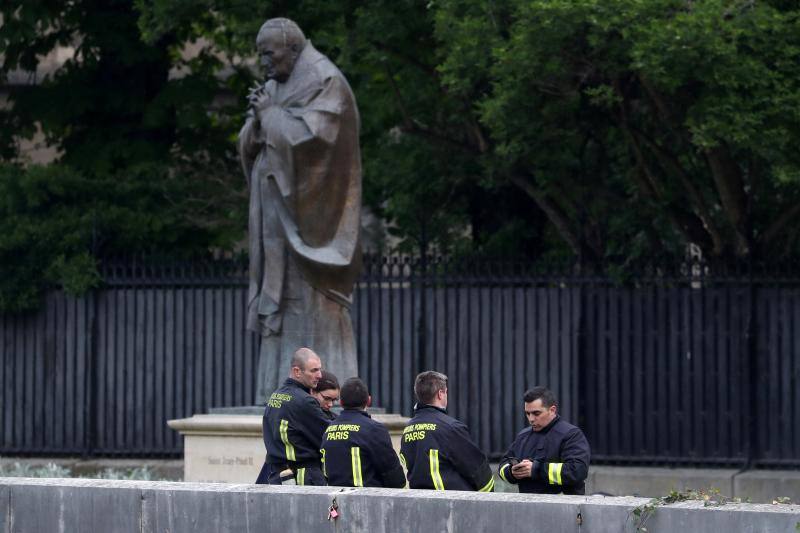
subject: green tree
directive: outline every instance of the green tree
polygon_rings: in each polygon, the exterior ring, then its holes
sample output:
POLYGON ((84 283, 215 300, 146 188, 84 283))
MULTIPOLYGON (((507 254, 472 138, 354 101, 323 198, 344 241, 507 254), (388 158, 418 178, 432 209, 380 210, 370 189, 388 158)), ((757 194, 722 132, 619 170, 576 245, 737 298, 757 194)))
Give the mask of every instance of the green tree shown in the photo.
POLYGON ((770 257, 797 253, 798 235, 791 223, 800 213, 799 155, 795 147, 800 131, 800 10, 795 3, 782 1, 688 0, 556 0, 496 2, 468 0, 437 1, 437 33, 443 48, 441 70, 446 88, 465 95, 477 94, 476 111, 492 142, 494 174, 515 184, 540 206, 573 252, 589 262, 642 253, 680 253, 689 242, 698 245, 707 257, 770 257))
MULTIPOLYGON (((265 19, 284 15, 297 21, 319 49, 338 64, 352 84, 361 108, 365 202, 386 219, 406 249, 568 255, 599 265, 655 254, 681 257, 691 242, 709 258, 766 258, 797 255, 800 208, 800 162, 797 149, 800 119, 800 8, 789 0, 447 0, 247 2, 240 0, 77 0, 73 2, 19 2, 0 7, 1 76, 15 69, 33 70, 44 55, 58 45, 76 44, 76 55, 49 78, 13 90, 1 115, 0 152, 7 161, 15 158, 15 136, 31 136, 38 126, 62 155, 56 168, 42 169, 4 168, 0 185, 7 192, 0 219, 23 221, 21 230, 0 234, 0 252, 26 276, 6 278, 68 280, 53 273, 79 271, 99 255, 139 250, 188 252, 229 245, 243 235, 247 201, 234 147, 248 89, 258 76, 253 67, 254 36, 265 19), (51 244, 26 261, 19 250, 35 250, 34 235, 51 244), (52 239, 48 232, 71 227, 71 239, 52 239)), ((95 278, 69 275, 82 287, 95 278)))
POLYGON ((33 166, 26 169, 8 165, 0 167, 0 270, 0 310, 17 311, 36 307, 41 289, 47 285, 60 286, 76 295, 99 283, 96 259, 102 255, 127 255, 138 252, 162 253, 171 246, 179 252, 201 249, 209 243, 209 236, 185 219, 180 209, 165 209, 164 198, 185 193, 177 189, 187 185, 169 178, 162 167, 144 165, 114 177, 103 176, 89 177, 63 165, 33 166))
POLYGON ((150 42, 171 31, 186 39, 205 38, 222 53, 247 55, 260 21, 281 14, 295 19, 349 76, 362 108, 366 200, 418 246, 432 241, 447 249, 463 247, 541 252, 567 251, 592 264, 653 254, 682 255, 690 242, 700 247, 707 258, 768 257, 797 253, 797 235, 791 223, 800 213, 796 150, 800 73, 798 69, 798 8, 792 2, 757 0, 654 0, 556 0, 524 1, 454 0, 353 3, 273 2, 257 8, 234 0, 205 0, 199 10, 180 0, 139 0, 142 28, 150 42))
MULTIPOLYGON (((232 142, 238 123, 224 97, 244 92, 245 88, 225 84, 216 75, 223 61, 202 52, 186 60, 176 51, 177 35, 166 33, 147 45, 141 39, 132 0, 83 0, 72 2, 12 2, 0 6, 1 81, 14 71, 28 73, 33 83, 9 86, 8 103, 0 112, 5 127, 0 130, 0 152, 4 159, 0 173, 0 309, 32 308, 44 283, 58 283, 77 293, 98 282, 96 260, 103 256, 140 253, 187 255, 207 252, 210 247, 229 249, 243 234, 246 217, 246 198, 232 142), (18 138, 32 137, 39 129, 59 154, 57 162, 45 169, 27 165, 18 152, 18 138), (59 47, 74 47, 74 56, 38 81, 34 75, 42 59, 59 47)), ((237 105, 238 98, 226 98, 237 105)))

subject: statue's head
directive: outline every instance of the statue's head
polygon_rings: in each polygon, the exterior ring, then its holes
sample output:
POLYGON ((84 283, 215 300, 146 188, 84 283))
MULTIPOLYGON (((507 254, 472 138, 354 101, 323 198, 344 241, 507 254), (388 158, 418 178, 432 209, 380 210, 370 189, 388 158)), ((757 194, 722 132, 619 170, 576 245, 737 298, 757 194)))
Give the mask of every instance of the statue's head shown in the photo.
POLYGON ((259 31, 256 41, 260 64, 265 70, 266 79, 274 79, 281 83, 285 82, 289 78, 298 57, 306 45, 306 39, 303 33, 296 23, 286 18, 274 18, 265 22, 259 31))

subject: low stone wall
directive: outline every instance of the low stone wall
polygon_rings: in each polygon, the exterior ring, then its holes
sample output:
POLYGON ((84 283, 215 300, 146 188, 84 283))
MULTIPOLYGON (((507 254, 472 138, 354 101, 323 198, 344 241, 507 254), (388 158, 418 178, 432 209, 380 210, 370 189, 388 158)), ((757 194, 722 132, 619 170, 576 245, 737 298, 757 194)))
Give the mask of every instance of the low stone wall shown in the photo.
POLYGON ((732 469, 674 468, 591 466, 587 483, 587 493, 601 493, 611 495, 630 495, 646 497, 655 497, 667 495, 671 490, 684 491, 688 489, 718 489, 721 495, 755 503, 769 503, 777 499, 788 498, 793 502, 800 502, 800 471, 774 470, 754 470, 744 471, 732 469))
MULTIPOLYGON (((7 533, 67 532, 140 533, 144 532, 183 533, 228 532, 367 532, 371 533, 396 532, 548 532, 616 533, 636 531, 637 521, 631 510, 648 503, 648 499, 629 497, 538 496, 515 494, 490 494, 379 489, 343 489, 331 487, 309 487, 58 479, 0 478, 0 523, 7 533), (341 517, 333 523, 327 520, 327 509, 335 497, 341 517)), ((772 531, 794 532, 800 523, 800 505, 731 504, 718 507, 704 507, 703 502, 683 502, 658 508, 645 524, 648 532, 713 533, 737 531, 753 532, 772 531)))
MULTIPOLYGON (((800 471, 776 470, 755 470, 745 471, 733 469, 642 467, 602 466, 591 465, 586 483, 586 493, 610 496, 634 496, 651 498, 666 496, 672 491, 685 492, 690 489, 708 492, 719 491, 720 495, 729 498, 736 498, 749 503, 769 503, 786 499, 800 504, 800 471)), ((495 474, 496 484, 494 490, 504 492, 517 492, 516 486, 503 482, 495 474)), ((491 466, 496 473, 497 468, 496 464, 491 466)))
MULTIPOLYGON (((587 494, 599 494, 617 496, 659 497, 667 495, 671 490, 684 491, 688 489, 703 490, 718 489, 723 496, 734 497, 753 503, 770 503, 774 500, 788 498, 793 502, 800 503, 800 471, 776 470, 756 470, 744 471, 728 469, 669 468, 606 466, 591 465, 586 486, 587 494)), ((184 460, 130 459, 92 459, 60 458, 0 458, 0 468, 12 469, 14 462, 33 468, 41 468, 49 462, 70 469, 72 476, 98 477, 106 469, 124 471, 136 468, 147 467, 153 479, 183 481, 184 460)), ((516 492, 516 486, 507 484, 495 475, 497 492, 516 492)), ((257 474, 252 474, 237 483, 253 482, 257 474)), ((498 464, 492 464, 492 468, 495 473, 498 464)), ((223 480, 210 480, 216 482, 223 480)))

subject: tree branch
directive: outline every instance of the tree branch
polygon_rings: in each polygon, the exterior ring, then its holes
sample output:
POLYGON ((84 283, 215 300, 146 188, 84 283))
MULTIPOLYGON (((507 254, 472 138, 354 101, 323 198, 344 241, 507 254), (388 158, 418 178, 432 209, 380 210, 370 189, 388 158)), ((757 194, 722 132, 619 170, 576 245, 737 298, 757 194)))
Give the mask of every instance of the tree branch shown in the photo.
POLYGON ((410 127, 413 123, 411 116, 406 107, 400 90, 394 78, 393 72, 387 65, 385 68, 387 76, 389 80, 396 98, 396 102, 403 117, 403 123, 405 127, 410 127))
POLYGON ((661 146, 642 131, 635 127, 629 126, 634 137, 639 139, 647 145, 663 165, 671 169, 678 177, 681 184, 705 229, 713 243, 713 253, 717 255, 721 254, 725 246, 724 238, 714 223, 713 218, 700 192, 694 184, 688 173, 675 155, 661 146))
POLYGON ((414 134, 429 138, 459 148, 467 153, 471 153, 480 148, 474 146, 469 143, 458 140, 431 128, 428 128, 422 125, 412 117, 406 106, 401 92, 395 80, 391 70, 387 65, 386 72, 396 98, 396 102, 403 117, 401 129, 404 133, 414 134))
MULTIPOLYGON (((461 148, 467 148, 471 151, 476 150, 480 153, 486 153, 489 149, 489 145, 484 134, 479 125, 472 116, 470 101, 463 98, 456 97, 462 104, 465 117, 471 117, 466 122, 467 133, 472 139, 472 143, 466 143, 454 140, 440 133, 436 133, 419 125, 416 121, 411 121, 409 112, 405 111, 404 115, 408 119, 405 123, 407 127, 413 124, 414 128, 409 128, 408 133, 421 133, 426 136, 440 140, 444 140, 461 148)), ((373 40, 367 41, 377 49, 391 54, 402 61, 413 66, 433 78, 441 94, 447 97, 453 97, 441 83, 440 75, 436 69, 423 63, 417 59, 385 43, 373 40)), ((400 102, 400 91, 396 84, 389 68, 386 67, 394 91, 400 102)))
POLYGON ((438 84, 439 74, 435 68, 427 65, 415 58, 406 54, 387 44, 372 40, 367 41, 377 49, 391 54, 401 60, 417 68, 437 80, 438 84))
POLYGON ((576 256, 581 257, 584 255, 585 249, 578 234, 572 229, 570 219, 563 210, 543 191, 535 186, 524 176, 514 174, 509 176, 510 181, 529 195, 548 217, 554 225, 561 236, 566 242, 576 256))
POLYGON ((683 129, 675 126, 675 121, 673 113, 663 96, 651 85, 647 79, 637 75, 638 79, 655 108, 667 130, 677 138, 682 140, 688 145, 692 144, 683 129))
MULTIPOLYGON (((667 214, 674 226, 682 232, 689 242, 693 242, 719 256, 724 250, 724 240, 713 222, 713 219, 700 193, 694 185, 690 177, 676 156, 657 143, 641 130, 632 125, 628 118, 627 109, 627 100, 620 83, 617 78, 613 83, 614 90, 620 98, 619 111, 617 119, 621 127, 634 151, 640 169, 647 178, 638 180, 642 184, 650 183, 644 192, 666 203, 667 214), (641 143, 646 144, 663 166, 670 168, 676 173, 691 202, 695 207, 695 212, 690 215, 679 205, 666 198, 665 189, 647 163, 641 143)), ((645 90, 651 89, 649 94, 664 121, 669 122, 671 114, 666 104, 657 92, 640 78, 645 90)))
POLYGON ((737 252, 741 255, 747 255, 753 250, 752 241, 748 228, 747 195, 744 189, 744 180, 739 167, 731 157, 727 148, 723 146, 718 146, 704 151, 725 213, 736 234, 737 244, 737 252))
POLYGON ((759 240, 759 244, 762 249, 771 244, 786 227, 791 222, 800 214, 800 203, 796 203, 781 214, 770 226, 763 234, 759 240))
POLYGON ((457 140, 438 131, 421 125, 414 121, 409 125, 405 125, 400 129, 406 133, 415 134, 456 147, 468 154, 473 154, 476 148, 470 144, 462 141, 457 140))
POLYGON ((626 124, 622 122, 621 127, 626 134, 633 149, 640 172, 636 174, 639 185, 646 197, 659 201, 666 201, 665 210, 668 217, 675 228, 683 234, 687 242, 692 242, 707 250, 711 249, 718 255, 721 251, 722 243, 715 240, 702 220, 695 216, 687 214, 672 202, 666 200, 663 190, 657 178, 649 167, 637 138, 626 124))

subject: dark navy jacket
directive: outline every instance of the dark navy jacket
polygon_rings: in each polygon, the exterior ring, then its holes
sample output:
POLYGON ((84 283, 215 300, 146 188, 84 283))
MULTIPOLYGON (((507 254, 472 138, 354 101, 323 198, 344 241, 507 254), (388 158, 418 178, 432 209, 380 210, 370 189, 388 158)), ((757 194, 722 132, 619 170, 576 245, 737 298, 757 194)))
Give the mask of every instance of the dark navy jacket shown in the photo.
POLYGON ((485 455, 471 440, 466 425, 447 415, 443 409, 429 405, 425 405, 417 408, 415 415, 404 429, 401 445, 401 458, 407 468, 409 485, 412 489, 457 490, 489 492, 494 489, 494 480, 485 455))
POLYGON ((401 488, 405 486, 405 476, 397 455, 393 448, 388 430, 380 423, 373 420, 366 411, 353 409, 344 409, 335 420, 331 422, 326 431, 322 443, 323 471, 328 481, 328 485, 356 487, 386 487, 401 488))
POLYGON ((267 461, 272 464, 287 464, 291 467, 319 466, 322 436, 330 420, 326 417, 317 400, 309 394, 309 390, 295 380, 289 378, 268 399, 263 418, 263 436, 267 452, 267 461))
POLYGON ((590 457, 590 449, 587 439, 579 428, 564 421, 558 415, 551 423, 539 432, 534 432, 530 426, 519 433, 506 453, 501 460, 498 471, 501 478, 510 483, 519 484, 519 491, 523 493, 566 494, 585 494, 584 482, 587 476, 590 457), (537 461, 532 477, 518 480, 512 475, 509 461, 512 457, 519 460, 528 459, 537 461))

